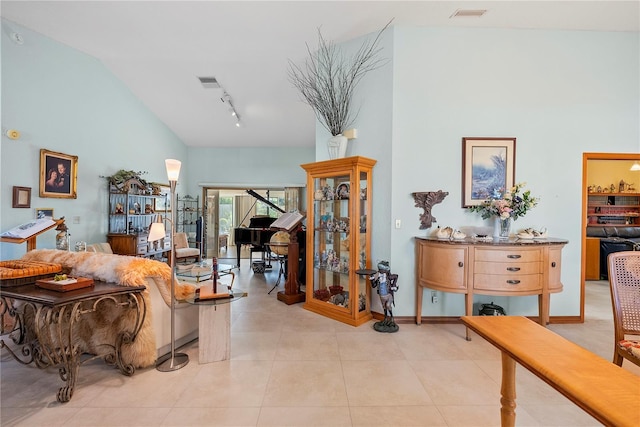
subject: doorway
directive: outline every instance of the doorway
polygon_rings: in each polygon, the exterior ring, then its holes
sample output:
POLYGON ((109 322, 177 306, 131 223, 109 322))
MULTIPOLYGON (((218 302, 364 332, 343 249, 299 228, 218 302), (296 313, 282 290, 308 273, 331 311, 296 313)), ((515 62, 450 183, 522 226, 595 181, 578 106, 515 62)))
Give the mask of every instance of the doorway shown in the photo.
MULTIPOLYGON (((251 190, 278 207, 288 212, 300 209, 300 203, 302 192, 302 187, 249 188, 205 187, 203 191, 204 209, 204 239, 205 245, 203 252, 206 258, 217 257, 222 263, 237 265, 237 246, 235 229, 242 227, 249 227, 253 216, 269 216, 275 218, 279 216, 279 212, 246 191, 251 190)), ((250 258, 250 251, 248 245, 241 243, 241 258, 250 258)))
POLYGON ((640 219, 636 216, 623 216, 637 209, 631 204, 637 205, 640 197, 640 171, 634 171, 630 170, 634 163, 640 163, 640 153, 631 154, 619 153, 583 153, 581 259, 580 323, 585 321, 585 287, 589 281, 600 281, 605 278, 606 268, 606 253, 601 251, 601 239, 606 237, 617 228, 633 229, 637 227, 640 233, 640 219), (616 202, 620 208, 616 210, 616 202), (616 211, 623 211, 622 215, 616 211))

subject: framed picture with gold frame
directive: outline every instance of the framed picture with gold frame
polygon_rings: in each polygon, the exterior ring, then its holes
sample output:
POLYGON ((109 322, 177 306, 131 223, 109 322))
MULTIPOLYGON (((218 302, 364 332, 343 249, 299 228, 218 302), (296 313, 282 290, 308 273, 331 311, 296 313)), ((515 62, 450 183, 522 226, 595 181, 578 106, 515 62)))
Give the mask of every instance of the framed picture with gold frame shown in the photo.
POLYGON ((468 207, 482 204, 486 200, 500 196, 505 190, 509 189, 514 185, 515 173, 515 156, 516 138, 484 137, 463 137, 462 176, 462 207, 468 207))
POLYGON ((77 198, 77 165, 78 157, 57 152, 41 149, 40 152, 40 182, 39 193, 40 197, 59 198, 77 198))

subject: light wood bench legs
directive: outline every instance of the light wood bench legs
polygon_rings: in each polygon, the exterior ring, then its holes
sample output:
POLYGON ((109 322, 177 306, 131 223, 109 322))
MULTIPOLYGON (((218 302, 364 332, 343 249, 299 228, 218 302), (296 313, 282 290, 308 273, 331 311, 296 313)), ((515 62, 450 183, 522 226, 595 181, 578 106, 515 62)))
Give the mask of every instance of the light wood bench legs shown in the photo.
POLYGON ((511 427, 515 425, 516 392, 515 387, 515 382, 516 362, 509 355, 503 352, 502 355, 502 373, 501 396, 501 427, 511 427))

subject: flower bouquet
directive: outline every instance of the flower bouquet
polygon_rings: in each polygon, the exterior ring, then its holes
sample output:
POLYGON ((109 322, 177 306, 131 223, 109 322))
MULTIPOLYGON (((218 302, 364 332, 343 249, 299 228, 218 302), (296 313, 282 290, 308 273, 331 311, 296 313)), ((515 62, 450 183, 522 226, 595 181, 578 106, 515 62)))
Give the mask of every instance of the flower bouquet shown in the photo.
POLYGON ((468 207, 469 210, 480 213, 483 219, 487 219, 493 217, 498 217, 501 219, 511 219, 516 220, 520 217, 523 217, 527 212, 538 204, 539 198, 532 196, 529 190, 524 190, 525 183, 518 183, 509 190, 503 192, 496 197, 485 201, 479 205, 468 207))

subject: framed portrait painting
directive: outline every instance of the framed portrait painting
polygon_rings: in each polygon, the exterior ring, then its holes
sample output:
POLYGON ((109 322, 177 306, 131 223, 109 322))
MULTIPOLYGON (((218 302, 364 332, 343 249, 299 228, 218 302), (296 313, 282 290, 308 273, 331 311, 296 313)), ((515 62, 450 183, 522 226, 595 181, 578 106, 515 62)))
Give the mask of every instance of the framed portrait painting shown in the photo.
POLYGON ((468 207, 478 205, 488 199, 501 197, 505 190, 510 188, 514 185, 515 175, 515 156, 516 138, 495 138, 467 137, 463 139, 462 196, 462 207, 468 207))
POLYGON ((59 198, 77 198, 77 163, 78 157, 61 153, 40 149, 40 197, 59 198))

